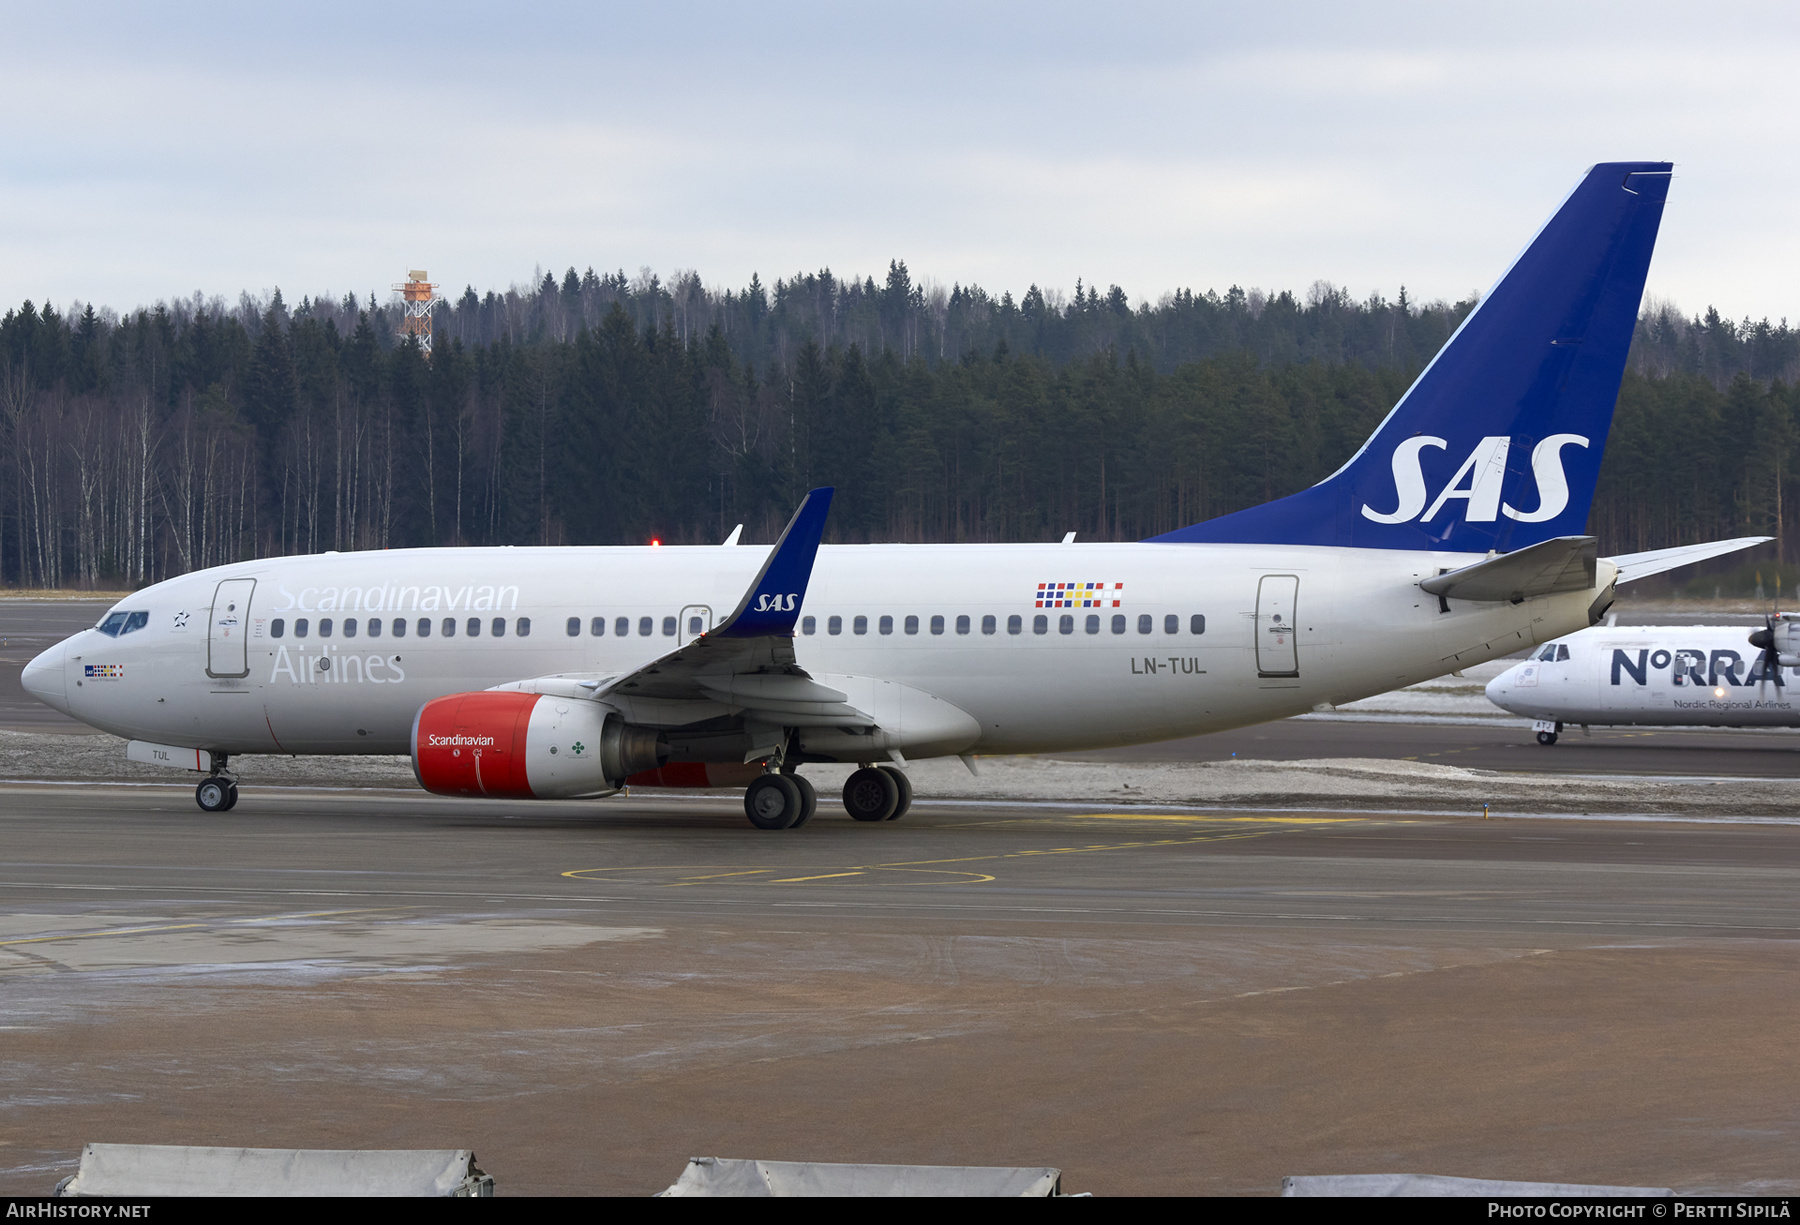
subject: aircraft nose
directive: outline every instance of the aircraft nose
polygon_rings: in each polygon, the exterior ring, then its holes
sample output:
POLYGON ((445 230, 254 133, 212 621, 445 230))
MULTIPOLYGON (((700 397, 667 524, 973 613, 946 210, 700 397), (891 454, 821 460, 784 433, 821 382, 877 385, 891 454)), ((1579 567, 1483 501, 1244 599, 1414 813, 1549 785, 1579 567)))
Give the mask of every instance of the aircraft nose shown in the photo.
POLYGON ((1508 670, 1490 681, 1485 688, 1485 693, 1489 700, 1499 704, 1510 688, 1509 681, 1512 669, 1508 670))
POLYGON ((66 643, 58 643, 38 655, 26 665, 21 675, 21 683, 24 689, 39 701, 64 714, 69 713, 66 688, 66 671, 65 667, 66 643))

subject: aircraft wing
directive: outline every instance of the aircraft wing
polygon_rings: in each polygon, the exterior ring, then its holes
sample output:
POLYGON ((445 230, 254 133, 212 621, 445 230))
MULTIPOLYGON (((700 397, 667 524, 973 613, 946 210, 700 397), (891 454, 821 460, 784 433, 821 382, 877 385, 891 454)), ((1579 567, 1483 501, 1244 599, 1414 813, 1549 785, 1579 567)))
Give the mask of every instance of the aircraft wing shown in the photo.
POLYGON ((1686 565, 1754 546, 1775 538, 1767 536, 1754 536, 1615 556, 1607 559, 1619 568, 1617 583, 1624 584, 1686 565))
POLYGON ((632 672, 580 683, 590 696, 669 701, 704 701, 740 708, 749 715, 777 725, 840 726, 873 726, 873 719, 848 704, 847 695, 815 681, 795 660, 794 633, 834 489, 825 486, 808 492, 736 609, 714 630, 632 672))

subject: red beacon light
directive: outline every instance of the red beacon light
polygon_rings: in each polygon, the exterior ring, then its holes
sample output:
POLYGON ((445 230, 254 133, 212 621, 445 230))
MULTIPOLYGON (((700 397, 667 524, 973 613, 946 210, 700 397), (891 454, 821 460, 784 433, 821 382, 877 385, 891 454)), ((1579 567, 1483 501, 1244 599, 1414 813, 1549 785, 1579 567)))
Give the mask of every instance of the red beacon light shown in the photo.
POLYGON ((662 544, 661 540, 653 537, 650 542, 650 547, 660 547, 662 544))

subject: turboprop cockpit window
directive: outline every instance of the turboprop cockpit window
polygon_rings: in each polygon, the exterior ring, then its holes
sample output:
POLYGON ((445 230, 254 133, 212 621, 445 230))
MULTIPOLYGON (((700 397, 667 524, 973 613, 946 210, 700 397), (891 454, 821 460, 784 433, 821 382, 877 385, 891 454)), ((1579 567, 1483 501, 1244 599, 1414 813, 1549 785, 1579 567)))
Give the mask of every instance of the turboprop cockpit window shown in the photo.
POLYGON ((1566 661, 1570 659, 1570 653, 1567 645, 1559 645, 1557 649, 1556 661, 1566 661))
POLYGON ((1556 649, 1554 644, 1545 647, 1536 657, 1539 662, 1553 662, 1556 657, 1556 649))
POLYGON ((147 626, 149 619, 149 611, 117 611, 109 614, 96 628, 101 632, 113 637, 132 632, 147 626))

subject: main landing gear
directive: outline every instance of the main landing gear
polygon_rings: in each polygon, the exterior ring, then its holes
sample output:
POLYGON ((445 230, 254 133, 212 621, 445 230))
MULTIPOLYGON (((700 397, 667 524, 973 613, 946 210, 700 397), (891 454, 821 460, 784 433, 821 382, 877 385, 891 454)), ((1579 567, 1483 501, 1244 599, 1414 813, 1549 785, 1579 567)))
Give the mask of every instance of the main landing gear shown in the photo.
MULTIPOLYGON (((762 774, 751 783, 745 794, 745 811, 750 822, 759 829, 772 830, 798 828, 811 819, 817 809, 817 792, 809 781, 797 773, 770 773, 762 774)), ((872 822, 897 819, 909 809, 913 794, 911 785, 905 774, 893 766, 864 766, 850 775, 843 792, 844 807, 855 820, 872 822)))
POLYGON ((857 821, 872 822, 897 819, 905 814, 912 801, 913 794, 910 782, 903 772, 892 766, 873 767, 865 764, 848 778, 843 791, 843 802, 847 812, 857 821))
POLYGON ((759 829, 774 830, 796 828, 805 824, 814 815, 817 805, 816 791, 810 782, 798 774, 767 773, 757 778, 750 784, 745 797, 746 816, 759 829))

